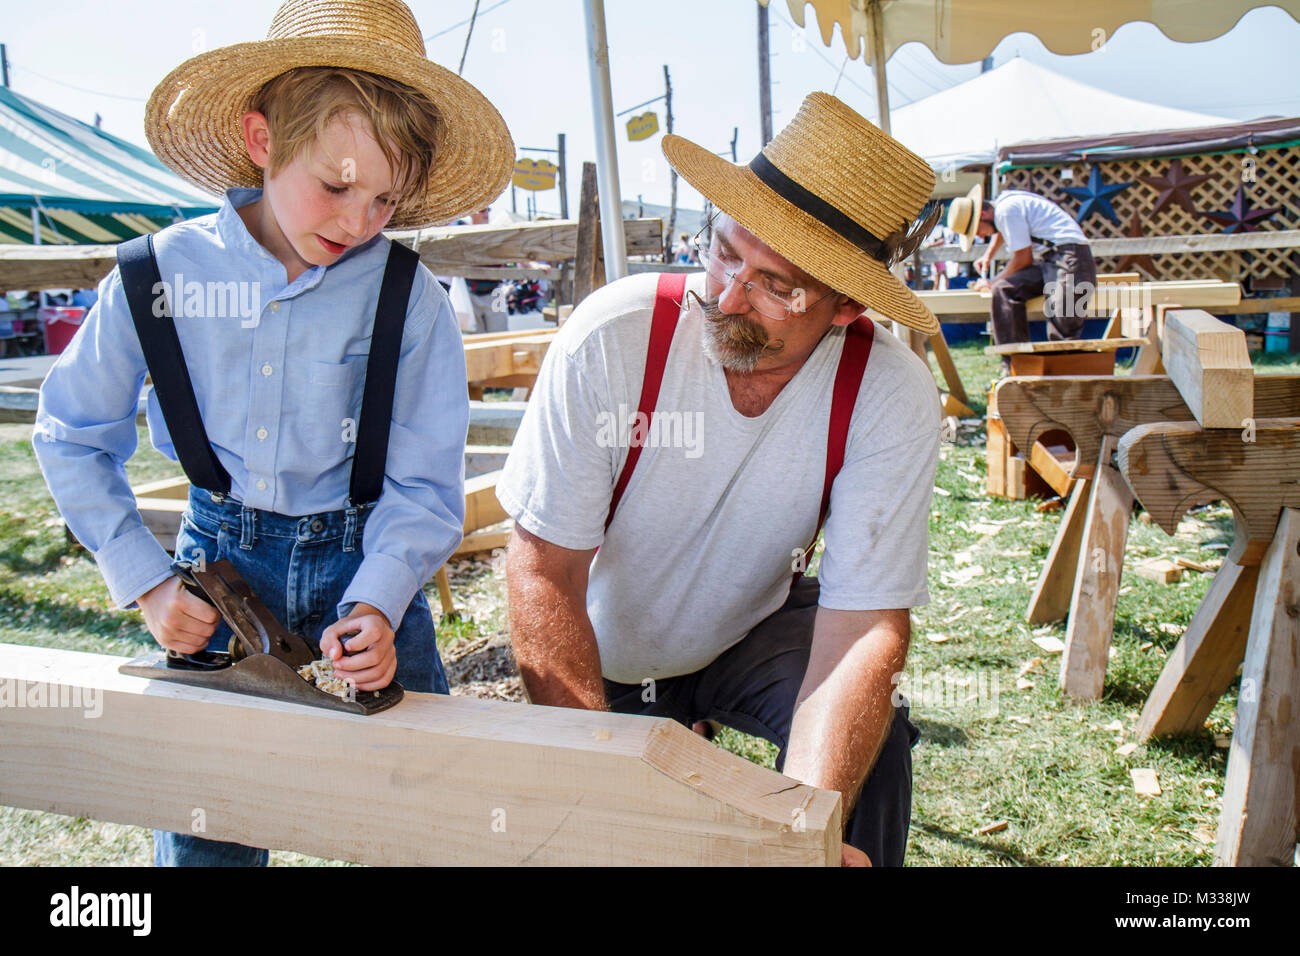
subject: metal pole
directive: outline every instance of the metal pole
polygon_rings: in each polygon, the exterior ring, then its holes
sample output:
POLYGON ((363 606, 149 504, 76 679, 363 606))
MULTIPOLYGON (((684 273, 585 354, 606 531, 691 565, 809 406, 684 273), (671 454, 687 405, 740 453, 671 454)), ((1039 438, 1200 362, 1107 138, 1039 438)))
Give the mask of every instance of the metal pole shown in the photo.
POLYGON ((6 52, 6 45, 0 42, 0 74, 2 74, 3 84, 4 89, 9 87, 8 63, 6 52))
POLYGON ((889 102, 886 73, 883 19, 880 0, 871 0, 869 9, 872 39, 873 74, 875 78, 878 113, 878 127, 887 134, 891 134, 889 102))
MULTIPOLYGON (((672 251, 675 246, 675 235, 677 212, 678 175, 675 169, 670 167, 670 205, 669 218, 667 226, 667 237, 664 249, 664 263, 672 262, 672 251)), ((668 65, 664 64, 665 85, 666 89, 665 97, 667 133, 673 133, 672 90, 668 65)))
POLYGON ((565 149, 565 134, 559 132, 557 142, 558 164, 558 182, 560 194, 560 210, 562 219, 568 219, 567 183, 565 149))
POLYGON ((613 118, 612 99, 609 72, 609 57, 603 0, 584 0, 586 17, 588 56, 597 145, 597 173, 602 237, 605 263, 606 281, 611 282, 627 275, 626 244, 621 209, 621 195, 613 118))
POLYGON ((42 245, 41 235, 41 231, 38 208, 34 205, 31 210, 31 216, 33 236, 33 245, 42 245))
POLYGON ((759 4, 758 9, 758 61, 761 137, 761 146, 766 146, 773 138, 772 117, 768 6, 759 4))

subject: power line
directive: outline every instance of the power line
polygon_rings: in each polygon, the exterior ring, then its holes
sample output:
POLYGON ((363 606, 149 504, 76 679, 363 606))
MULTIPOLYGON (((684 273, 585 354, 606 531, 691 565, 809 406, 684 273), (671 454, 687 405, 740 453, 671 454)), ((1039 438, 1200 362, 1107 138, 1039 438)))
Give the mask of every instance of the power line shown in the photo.
POLYGON ((85 88, 61 81, 16 64, 11 59, 10 67, 31 75, 53 84, 86 94, 138 103, 146 103, 148 98, 118 95, 85 88))
MULTIPOLYGON (((471 23, 472 18, 468 18, 451 25, 436 33, 423 38, 426 43, 455 31, 461 27, 471 23)), ((510 2, 510 0, 498 0, 500 1, 485 8, 478 12, 479 15, 484 15, 510 2)))

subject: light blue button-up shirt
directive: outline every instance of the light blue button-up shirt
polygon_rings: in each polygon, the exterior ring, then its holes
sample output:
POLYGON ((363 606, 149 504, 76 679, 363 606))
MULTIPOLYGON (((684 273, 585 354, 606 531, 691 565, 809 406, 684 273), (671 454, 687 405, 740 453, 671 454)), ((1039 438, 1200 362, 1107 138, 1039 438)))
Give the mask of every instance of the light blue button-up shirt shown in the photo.
MULTIPOLYGON (((159 268, 208 438, 232 479, 231 496, 251 507, 295 517, 345 508, 371 332, 390 241, 381 235, 346 253, 331 266, 313 266, 289 284, 284 266, 252 237, 235 209, 261 197, 260 189, 230 189, 219 212, 171 226, 154 236, 159 268)), ((170 558, 142 522, 122 466, 137 447, 136 404, 147 370, 117 268, 99 283, 97 303, 42 385, 33 445, 51 494, 73 533, 94 554, 115 603, 124 608, 170 575, 170 558)), ((469 422, 465 359, 458 324, 445 292, 427 268, 419 266, 410 296, 401 348, 383 491, 365 526, 363 563, 339 602, 340 614, 355 602, 367 602, 385 613, 395 628, 415 594, 460 543, 464 514, 464 446, 469 422)), ((177 458, 155 393, 149 389, 147 415, 153 446, 168 457, 177 458)))

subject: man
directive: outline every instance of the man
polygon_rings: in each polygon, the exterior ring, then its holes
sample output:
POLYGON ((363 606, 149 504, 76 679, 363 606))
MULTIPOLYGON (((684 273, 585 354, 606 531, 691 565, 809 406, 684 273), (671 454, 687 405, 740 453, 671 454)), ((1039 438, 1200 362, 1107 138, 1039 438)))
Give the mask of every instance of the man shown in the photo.
MULTIPOLYGON (((977 281, 971 288, 992 293, 991 311, 993 340, 997 344, 1030 341, 1025 303, 1038 295, 1046 295, 1044 307, 1049 339, 1079 339, 1096 279, 1096 266, 1087 240, 1075 219, 1047 198, 1022 190, 1004 190, 991 203, 983 200, 983 184, 977 184, 967 196, 953 199, 948 210, 948 227, 958 234, 962 250, 969 251, 974 237, 992 238, 987 250, 974 264, 981 276, 987 276, 997 250, 1004 241, 1013 255, 1003 270, 994 277, 977 281), (1032 244, 1036 241, 1047 247, 1036 263, 1033 256, 1032 244)), ((1004 374, 1009 371, 1009 357, 1003 357, 1004 374)))
POLYGON ((908 608, 926 602, 928 520, 939 441, 937 393, 930 372, 905 346, 861 316, 866 306, 929 334, 939 326, 927 308, 888 271, 927 235, 937 214, 916 221, 935 183, 928 165, 829 94, 810 94, 793 121, 747 166, 735 166, 681 137, 666 136, 662 147, 674 168, 719 209, 709 244, 699 246, 705 275, 632 276, 597 291, 579 305, 550 348, 496 494, 517 523, 507 562, 511 637, 531 702, 672 717, 709 737, 714 721, 768 739, 780 748, 777 765, 797 780, 842 792, 846 863, 902 865, 910 816, 912 747, 919 734, 896 695, 910 636, 908 608), (816 534, 824 516, 825 546, 817 578, 799 576, 816 534))

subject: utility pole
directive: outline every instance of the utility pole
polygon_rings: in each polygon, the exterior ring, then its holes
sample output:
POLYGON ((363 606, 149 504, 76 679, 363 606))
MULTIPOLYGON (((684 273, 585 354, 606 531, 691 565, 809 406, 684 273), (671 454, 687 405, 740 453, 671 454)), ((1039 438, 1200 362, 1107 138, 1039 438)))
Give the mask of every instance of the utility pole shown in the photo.
MULTIPOLYGON (((676 225, 678 177, 677 171, 670 164, 670 208, 666 239, 664 247, 664 263, 671 263, 671 253, 674 246, 674 240, 676 225)), ((668 65, 664 64, 665 87, 666 127, 669 134, 673 133, 672 89, 668 65)))
POLYGON ((558 167, 558 179, 560 195, 560 211, 562 219, 568 219, 568 211, 565 142, 566 133, 559 133, 557 139, 558 167))
POLYGON ((772 118, 768 7, 760 4, 758 8, 758 65, 761 132, 761 146, 766 146, 773 136, 772 118))

